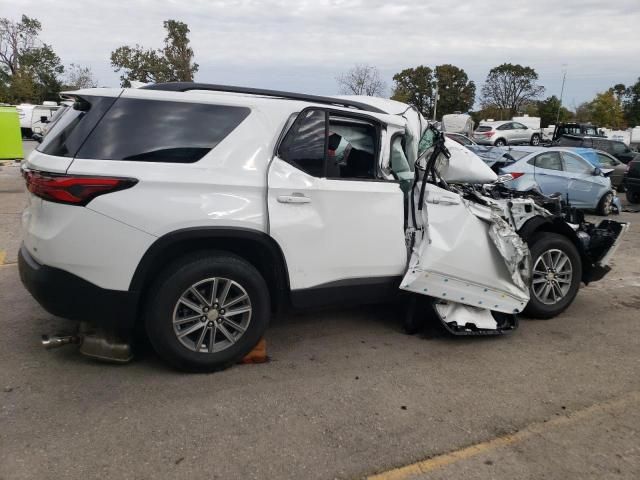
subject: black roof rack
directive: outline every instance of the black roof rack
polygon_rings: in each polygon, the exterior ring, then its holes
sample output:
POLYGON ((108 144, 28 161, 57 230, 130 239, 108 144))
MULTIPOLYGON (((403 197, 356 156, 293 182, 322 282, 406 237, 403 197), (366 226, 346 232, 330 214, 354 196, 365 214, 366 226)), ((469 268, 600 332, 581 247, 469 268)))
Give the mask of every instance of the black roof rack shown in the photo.
POLYGON ((256 95, 288 99, 353 108, 365 111, 385 114, 386 112, 380 109, 367 104, 346 99, 312 95, 265 89, 211 84, 192 82, 168 82, 166 83, 159 83, 143 86, 142 89, 183 92, 194 90, 201 90, 225 92, 256 95))

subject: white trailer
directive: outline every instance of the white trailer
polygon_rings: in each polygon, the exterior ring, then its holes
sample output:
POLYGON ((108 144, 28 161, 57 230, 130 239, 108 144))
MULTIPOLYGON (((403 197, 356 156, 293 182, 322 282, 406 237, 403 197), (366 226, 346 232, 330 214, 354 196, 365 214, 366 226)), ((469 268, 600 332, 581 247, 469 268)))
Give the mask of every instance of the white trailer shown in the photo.
POLYGON ((442 129, 444 132, 457 133, 471 137, 474 129, 474 123, 470 115, 458 113, 444 115, 442 116, 442 129))

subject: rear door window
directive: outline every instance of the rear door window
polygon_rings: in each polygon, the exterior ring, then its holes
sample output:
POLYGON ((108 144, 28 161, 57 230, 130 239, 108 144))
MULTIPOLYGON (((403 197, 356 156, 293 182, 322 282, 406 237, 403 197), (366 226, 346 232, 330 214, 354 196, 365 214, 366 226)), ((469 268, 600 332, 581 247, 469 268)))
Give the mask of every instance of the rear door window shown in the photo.
POLYGON ((371 179, 376 178, 377 130, 376 126, 365 120, 361 120, 330 114, 329 121, 328 153, 327 158, 327 178, 336 178, 371 179))
POLYGON ((507 123, 502 125, 498 127, 497 126, 497 130, 502 130, 500 131, 509 130, 513 129, 513 124, 511 123, 507 123))
POLYGON ((319 177, 324 176, 324 166, 325 154, 327 146, 326 125, 326 112, 319 110, 308 110, 300 116, 285 137, 279 149, 279 157, 299 169, 312 176, 319 177))
POLYGON ((90 159, 177 163, 192 163, 198 161, 233 131, 250 113, 250 108, 231 106, 125 98, 119 98, 107 112, 77 153, 77 157, 90 159))
POLYGON ((547 169, 551 170, 555 170, 562 171, 562 163, 559 152, 545 152, 535 157, 535 167, 547 169))

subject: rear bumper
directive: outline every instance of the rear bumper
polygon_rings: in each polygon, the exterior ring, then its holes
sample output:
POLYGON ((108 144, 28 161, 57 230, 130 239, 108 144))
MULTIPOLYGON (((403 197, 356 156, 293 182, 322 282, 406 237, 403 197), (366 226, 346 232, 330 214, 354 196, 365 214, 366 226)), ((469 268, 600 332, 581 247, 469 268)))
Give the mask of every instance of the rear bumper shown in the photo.
POLYGON ((137 311, 138 295, 134 292, 111 290, 99 287, 77 276, 63 270, 40 264, 34 259, 23 245, 19 251, 18 264, 21 281, 25 287, 44 309, 50 313, 70 320, 87 322, 93 325, 113 329, 130 329, 134 327, 137 311))

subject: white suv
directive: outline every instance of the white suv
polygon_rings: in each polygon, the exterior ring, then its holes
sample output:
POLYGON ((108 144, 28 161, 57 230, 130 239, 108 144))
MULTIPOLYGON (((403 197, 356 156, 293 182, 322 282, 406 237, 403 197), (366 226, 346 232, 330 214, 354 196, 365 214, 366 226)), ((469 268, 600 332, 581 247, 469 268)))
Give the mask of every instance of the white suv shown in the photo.
MULTIPOLYGON (((157 353, 179 369, 208 371, 226 367, 250 352, 264 332, 272 312, 289 307, 307 307, 347 301, 374 302, 395 296, 408 264, 407 235, 407 194, 414 184, 413 163, 418 156, 418 141, 427 128, 423 118, 405 104, 376 98, 331 98, 191 83, 170 83, 135 89, 89 89, 64 94, 76 103, 52 124, 42 143, 23 166, 30 202, 23 215, 24 239, 19 260, 22 281, 35 298, 52 314, 89 324, 125 337, 142 321, 157 353)), ((569 249, 576 265, 570 290, 554 304, 530 307, 541 316, 553 316, 570 304, 581 281, 601 277, 609 267, 581 257, 580 238, 547 220, 523 227, 523 238, 540 238, 540 231, 562 230, 566 240, 549 244, 548 249, 569 249)))
POLYGON ((529 144, 537 147, 541 142, 541 133, 539 129, 532 129, 519 122, 511 121, 499 121, 495 122, 481 122, 474 133, 473 138, 478 144, 485 145, 503 146, 517 144, 529 144))

